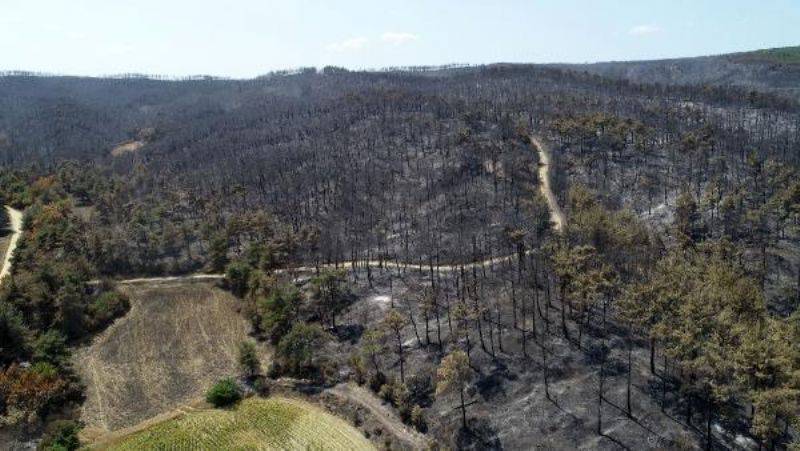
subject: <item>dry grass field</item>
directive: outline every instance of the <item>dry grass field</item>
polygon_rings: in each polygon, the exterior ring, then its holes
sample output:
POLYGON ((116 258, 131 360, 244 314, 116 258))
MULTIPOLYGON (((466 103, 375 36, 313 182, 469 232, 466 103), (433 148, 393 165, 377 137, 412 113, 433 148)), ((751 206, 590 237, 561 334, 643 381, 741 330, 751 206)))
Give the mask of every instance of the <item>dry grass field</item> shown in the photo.
POLYGON ((227 450, 231 449, 278 450, 373 450, 373 446, 359 431, 344 421, 307 402, 294 399, 274 397, 269 399, 248 398, 232 409, 206 409, 187 413, 179 417, 156 424, 97 448, 123 451, 160 449, 181 450, 227 450))
POLYGON ((82 407, 81 418, 87 425, 83 438, 90 441, 107 432, 130 426, 201 397, 211 384, 221 378, 238 374, 236 356, 238 342, 248 338, 249 325, 235 309, 236 300, 229 294, 206 282, 179 282, 146 286, 126 286, 120 287, 131 299, 131 311, 95 339, 89 346, 79 349, 75 354, 74 366, 87 386, 87 398, 82 407))

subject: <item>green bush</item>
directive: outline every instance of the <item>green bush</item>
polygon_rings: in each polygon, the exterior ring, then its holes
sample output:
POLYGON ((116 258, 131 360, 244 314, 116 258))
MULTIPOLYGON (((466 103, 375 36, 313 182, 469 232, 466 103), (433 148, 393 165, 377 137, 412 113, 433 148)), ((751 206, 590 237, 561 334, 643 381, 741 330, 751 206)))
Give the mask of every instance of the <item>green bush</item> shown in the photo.
POLYGON ((114 291, 106 291, 99 295, 89 304, 88 309, 91 330, 98 330, 103 328, 110 324, 115 319, 123 315, 129 310, 130 306, 129 300, 123 295, 114 291))
POLYGON ((227 378, 218 382, 207 391, 205 400, 216 407, 223 407, 231 405, 240 400, 242 395, 238 386, 232 378, 227 378))
POLYGON ((260 370, 260 361, 258 357, 256 346, 252 341, 244 341, 239 344, 238 352, 239 354, 238 361, 240 369, 244 376, 252 379, 260 370))
POLYGON ((47 379, 54 379, 59 377, 59 369, 52 364, 48 362, 37 362, 31 366, 31 371, 47 379))
POLYGON ((230 289, 235 296, 242 297, 247 292, 248 282, 253 269, 247 262, 237 261, 227 265, 226 272, 226 281, 230 289))
POLYGON ((51 451, 73 451, 78 449, 80 445, 78 437, 78 433, 82 427, 77 422, 69 420, 58 420, 50 424, 39 447, 40 450, 51 451))
POLYGON ((294 324, 291 330, 280 341, 276 350, 276 356, 284 373, 297 378, 314 378, 321 373, 320 368, 323 360, 322 349, 330 337, 318 324, 308 324, 299 322, 294 324))
POLYGON ((62 333, 52 329, 38 336, 33 343, 32 355, 34 362, 47 362, 59 367, 63 367, 69 356, 69 350, 66 345, 66 339, 62 333))

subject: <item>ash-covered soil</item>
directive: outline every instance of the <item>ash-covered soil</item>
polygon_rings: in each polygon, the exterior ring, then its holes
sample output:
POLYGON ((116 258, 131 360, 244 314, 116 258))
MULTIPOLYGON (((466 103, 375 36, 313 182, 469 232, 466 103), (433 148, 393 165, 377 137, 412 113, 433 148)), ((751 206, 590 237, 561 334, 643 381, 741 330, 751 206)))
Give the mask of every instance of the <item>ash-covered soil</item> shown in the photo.
MULTIPOLYGON (((702 413, 696 413, 691 426, 687 426, 683 406, 673 386, 668 383, 665 398, 663 356, 656 352, 656 376, 650 373, 648 343, 624 335, 623 329, 615 325, 610 314, 604 331, 599 312, 585 330, 578 345, 579 330, 574 318, 568 315, 569 341, 562 336, 560 320, 560 304, 552 284, 550 308, 546 308, 548 295, 544 281, 540 281, 538 300, 543 315, 536 314, 536 337, 532 335, 531 308, 535 308, 532 290, 515 286, 515 294, 518 304, 518 327, 522 326, 520 304, 527 302, 526 342, 527 358, 523 351, 521 330, 513 326, 510 282, 516 270, 497 266, 487 269, 481 302, 502 325, 502 351, 497 329, 490 333, 485 322, 483 333, 487 351, 483 350, 475 327, 470 332, 472 365, 475 370, 469 388, 467 414, 472 429, 468 435, 460 431, 459 396, 431 397, 432 403, 424 409, 430 429, 428 434, 435 442, 449 446, 476 449, 699 449, 704 446, 704 422, 702 413), (601 435, 597 430, 599 375, 603 345, 608 349, 604 370, 601 435), (631 416, 627 414, 626 400, 628 343, 632 345, 631 416), (542 345, 546 346, 550 399, 544 394, 542 345)), ((373 272, 371 287, 363 272, 352 279, 357 299, 341 318, 339 331, 348 330, 334 347, 333 357, 341 362, 359 347, 360 335, 369 328, 380 327, 380 321, 392 306, 415 316, 417 333, 411 323, 405 328, 403 337, 406 354, 406 381, 413 375, 435 378, 436 369, 443 354, 439 349, 436 322, 431 316, 429 326, 430 345, 426 345, 425 324, 417 301, 420 288, 431 285, 429 276, 415 271, 394 271, 393 282, 389 284, 389 270, 373 272)), ((716 445, 731 449, 742 449, 754 444, 732 426, 714 423, 716 445)), ((382 356, 381 367, 389 378, 400 378, 398 360, 390 342, 382 356)), ((448 318, 444 312, 439 319, 444 353, 464 347, 464 340, 452 344, 448 318)), ((442 274, 437 283, 445 289, 444 296, 454 305, 457 295, 449 275, 442 274)))

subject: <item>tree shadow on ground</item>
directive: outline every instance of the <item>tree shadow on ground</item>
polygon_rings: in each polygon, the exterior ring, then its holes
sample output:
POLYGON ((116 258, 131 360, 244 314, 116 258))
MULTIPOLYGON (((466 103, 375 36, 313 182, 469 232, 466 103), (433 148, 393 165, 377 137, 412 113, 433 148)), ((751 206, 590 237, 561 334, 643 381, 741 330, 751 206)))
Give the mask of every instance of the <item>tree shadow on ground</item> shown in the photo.
POLYGON ((503 448, 496 431, 491 425, 488 420, 481 418, 469 418, 467 428, 460 428, 455 437, 455 448, 461 450, 502 450, 503 448))

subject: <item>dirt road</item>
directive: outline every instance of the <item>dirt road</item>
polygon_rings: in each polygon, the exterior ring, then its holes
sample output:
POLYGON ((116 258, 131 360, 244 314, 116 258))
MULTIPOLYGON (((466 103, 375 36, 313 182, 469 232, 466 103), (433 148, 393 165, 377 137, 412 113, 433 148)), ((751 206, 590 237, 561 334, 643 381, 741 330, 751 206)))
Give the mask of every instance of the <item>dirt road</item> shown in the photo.
POLYGON ((550 163, 550 158, 548 149, 538 137, 530 136, 531 140, 536 147, 539 154, 539 163, 538 174, 540 181, 540 191, 547 201, 551 216, 551 220, 554 224, 554 228, 557 232, 561 232, 566 221, 562 211, 551 188, 549 175, 550 163))
POLYGON ((9 216, 12 233, 7 251, 3 260, 2 269, 0 269, 0 281, 11 272, 11 258, 17 246, 22 230, 23 213, 9 206, 5 206, 9 216))
POLYGON ((425 436, 411 429, 403 423, 397 415, 385 405, 373 394, 366 389, 357 385, 350 383, 340 384, 326 390, 329 393, 341 398, 346 399, 359 405, 366 409, 389 431, 398 439, 403 442, 411 449, 420 450, 430 448, 425 436))

